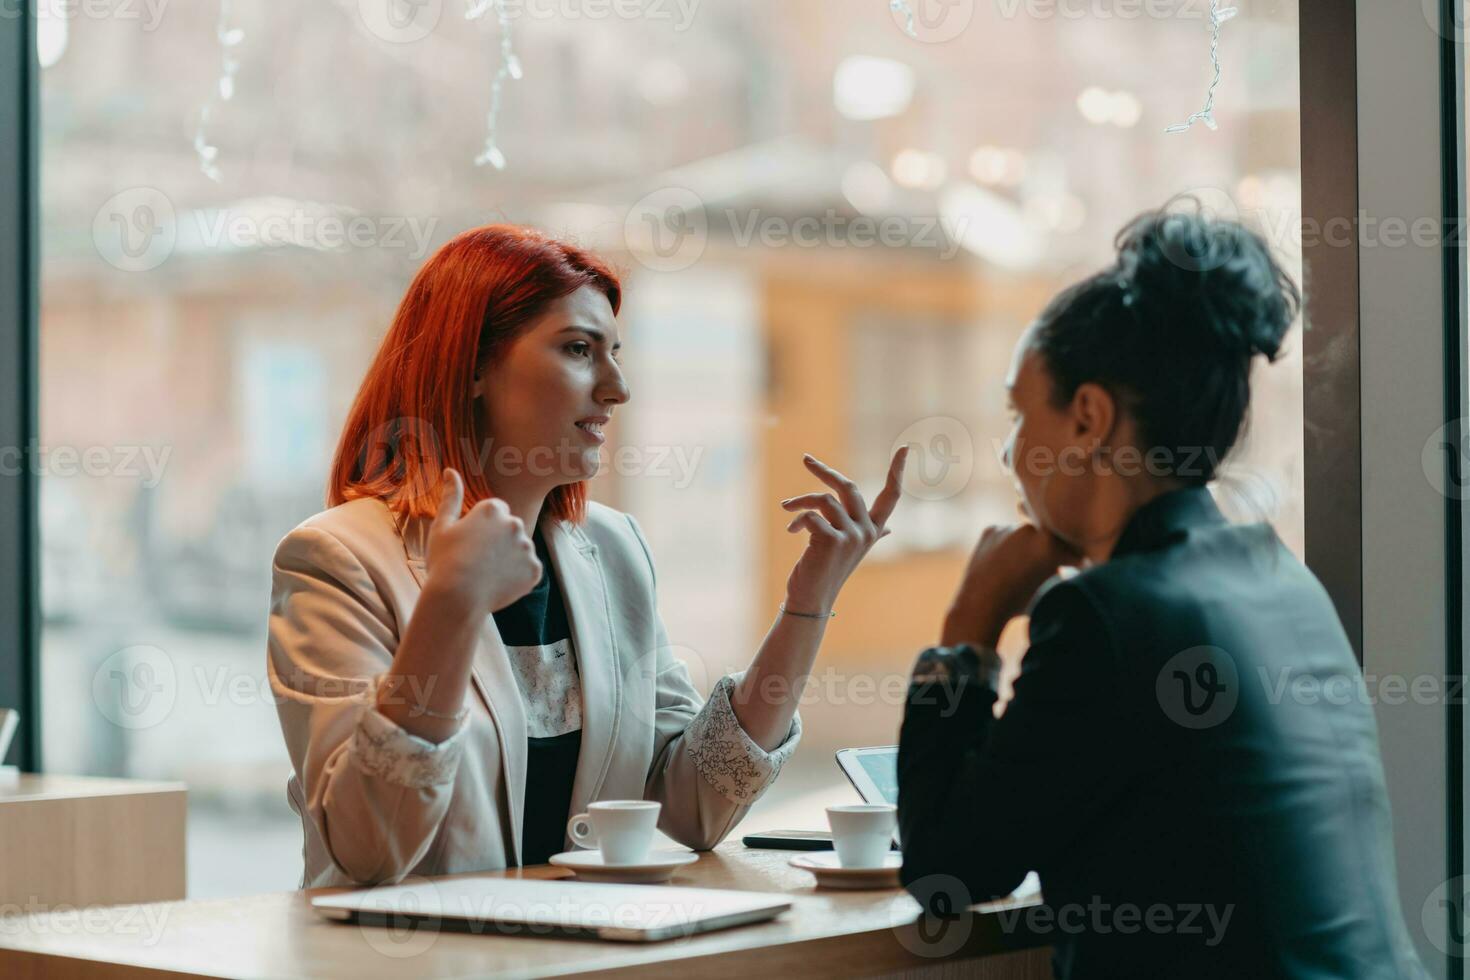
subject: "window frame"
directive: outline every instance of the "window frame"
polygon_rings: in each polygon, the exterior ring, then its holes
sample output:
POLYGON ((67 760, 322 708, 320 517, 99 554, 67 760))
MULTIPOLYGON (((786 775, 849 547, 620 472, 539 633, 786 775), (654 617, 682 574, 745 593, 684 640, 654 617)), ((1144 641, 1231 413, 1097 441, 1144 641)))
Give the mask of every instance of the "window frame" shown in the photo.
MULTIPOLYGON (((35 15, 32 3, 21 3, 0 16, 0 133, 8 138, 0 138, 0 447, 12 451, 33 445, 38 435, 36 397, 39 291, 38 87, 40 74, 35 41, 35 15)), ((4 761, 35 772, 40 761, 38 526, 39 480, 22 451, 17 473, 0 472, 0 706, 20 709, 20 726, 4 761)))

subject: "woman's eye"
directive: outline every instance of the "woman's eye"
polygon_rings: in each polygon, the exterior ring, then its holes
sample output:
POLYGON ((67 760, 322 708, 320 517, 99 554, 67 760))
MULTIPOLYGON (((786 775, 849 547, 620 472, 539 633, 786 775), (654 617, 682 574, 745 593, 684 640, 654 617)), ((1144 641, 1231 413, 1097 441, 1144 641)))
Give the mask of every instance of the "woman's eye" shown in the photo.
POLYGON ((566 350, 572 353, 576 356, 585 356, 590 353, 591 349, 590 344, 584 341, 579 341, 567 345, 566 350))

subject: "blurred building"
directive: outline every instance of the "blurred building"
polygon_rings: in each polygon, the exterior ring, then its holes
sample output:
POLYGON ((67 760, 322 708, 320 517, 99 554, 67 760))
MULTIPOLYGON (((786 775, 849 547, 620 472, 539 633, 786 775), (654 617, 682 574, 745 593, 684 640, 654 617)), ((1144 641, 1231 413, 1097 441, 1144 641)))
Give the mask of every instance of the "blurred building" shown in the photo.
MULTIPOLYGON (((1296 3, 1251 3, 1225 30, 1217 131, 1162 132, 1200 107, 1210 78, 1209 35, 1194 3, 1163 19, 1040 16, 1023 4, 948 5, 969 17, 952 38, 932 10, 917 42, 898 29, 884 0, 646 4, 640 17, 595 16, 580 4, 524 3, 512 29, 524 77, 506 83, 498 128, 507 168, 476 167, 500 44, 494 16, 471 22, 450 2, 422 37, 385 39, 363 1, 234 7, 234 98, 215 99, 222 58, 214 4, 169 4, 151 26, 146 14, 44 21, 42 432, 47 447, 107 447, 115 466, 100 475, 43 469, 45 764, 49 770, 187 778, 199 841, 230 840, 236 860, 191 866, 191 895, 294 886, 300 862, 283 787, 289 768, 263 672, 271 552, 283 533, 321 507, 326 467, 349 402, 407 281, 429 251, 462 229, 495 220, 533 224, 596 247, 628 274, 622 329, 633 400, 619 415, 595 497, 635 513, 652 541, 669 636, 705 687, 755 652, 801 547, 777 501, 813 486, 799 459, 810 451, 876 490, 898 440, 920 440, 894 530, 847 585, 817 668, 835 671, 803 708, 808 737, 769 806, 836 787, 835 747, 893 742, 901 704, 873 694, 931 640, 968 551, 983 524, 1013 519, 1015 499, 995 456, 1006 429, 1002 381, 1015 338, 1055 291, 1110 259, 1112 235, 1130 216, 1185 190, 1260 227, 1300 278, 1296 3), (148 662, 173 672, 171 709, 133 727, 109 711, 107 674, 148 662), (193 143, 205 104, 221 182, 204 176, 193 143), (157 480, 120 464, 128 449, 154 451, 157 480), (354 223, 365 235, 338 248, 330 231, 354 223)), ((1225 498, 1238 515, 1267 518, 1301 552, 1301 368, 1298 344, 1259 378, 1254 424, 1225 498)))

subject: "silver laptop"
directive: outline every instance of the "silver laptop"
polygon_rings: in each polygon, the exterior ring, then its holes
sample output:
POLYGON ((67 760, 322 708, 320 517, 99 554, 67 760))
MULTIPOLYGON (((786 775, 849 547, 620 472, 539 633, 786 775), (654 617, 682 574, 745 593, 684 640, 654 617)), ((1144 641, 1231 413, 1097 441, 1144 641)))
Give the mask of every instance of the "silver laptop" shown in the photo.
POLYGON ((498 935, 569 936, 636 942, 651 942, 768 920, 791 907, 791 903, 780 896, 748 892, 681 887, 479 877, 466 877, 381 887, 311 898, 312 909, 327 918, 366 925, 405 927, 412 923, 431 928, 498 935))

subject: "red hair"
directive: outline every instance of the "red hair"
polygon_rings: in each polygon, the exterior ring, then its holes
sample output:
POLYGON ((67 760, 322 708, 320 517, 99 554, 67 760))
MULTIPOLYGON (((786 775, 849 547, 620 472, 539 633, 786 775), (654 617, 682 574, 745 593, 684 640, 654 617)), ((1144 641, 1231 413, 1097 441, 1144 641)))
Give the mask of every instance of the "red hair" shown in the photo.
MULTIPOLYGON (((621 284, 615 272, 597 256, 531 229, 508 225, 492 225, 465 231, 442 246, 416 273, 366 374, 348 416, 331 467, 327 491, 328 507, 362 497, 384 498, 401 527, 409 518, 434 516, 444 467, 456 468, 465 479, 465 510, 493 494, 482 465, 485 441, 481 413, 470 393, 474 378, 556 300, 588 285, 606 294, 616 315, 621 305, 621 284)), ((547 499, 551 516, 580 523, 585 516, 587 493, 585 481, 555 487, 547 499)))

